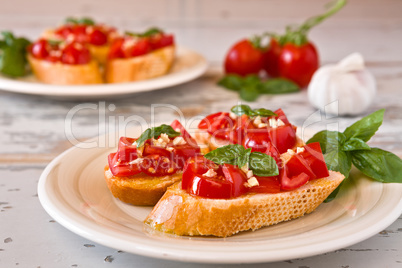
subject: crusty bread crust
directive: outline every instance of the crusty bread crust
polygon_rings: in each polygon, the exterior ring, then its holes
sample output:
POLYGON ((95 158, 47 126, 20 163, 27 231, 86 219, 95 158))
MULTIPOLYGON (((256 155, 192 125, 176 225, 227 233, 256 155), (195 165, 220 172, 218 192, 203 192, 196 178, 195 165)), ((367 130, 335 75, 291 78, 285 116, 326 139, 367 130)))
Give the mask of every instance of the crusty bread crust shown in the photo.
POLYGON ((115 197, 126 203, 129 203, 135 205, 146 206, 155 205, 165 192, 167 188, 182 179, 182 171, 169 176, 159 177, 152 177, 142 173, 128 177, 115 177, 110 171, 108 166, 106 165, 104 175, 109 189, 115 197))
POLYGON ((210 199, 193 196, 181 189, 181 183, 177 183, 169 188, 145 220, 146 224, 157 230, 178 235, 210 235, 222 237, 226 237, 237 233, 241 231, 258 229, 264 226, 268 226, 300 217, 315 210, 326 198, 343 180, 344 176, 338 172, 330 171, 330 176, 326 178, 314 180, 296 190, 274 194, 249 194, 237 198, 225 200, 219 199, 210 199))
POLYGON ((126 59, 113 59, 107 61, 105 75, 107 83, 118 83, 136 81, 143 80, 160 76, 166 74, 172 66, 175 55, 175 46, 170 46, 159 49, 145 55, 126 59))
POLYGON ((73 65, 65 64, 59 63, 61 62, 53 63, 48 61, 37 59, 28 54, 28 60, 33 71, 38 80, 44 83, 50 84, 65 85, 75 85, 94 84, 98 84, 103 82, 102 77, 100 73, 98 63, 93 60, 87 64, 73 65))

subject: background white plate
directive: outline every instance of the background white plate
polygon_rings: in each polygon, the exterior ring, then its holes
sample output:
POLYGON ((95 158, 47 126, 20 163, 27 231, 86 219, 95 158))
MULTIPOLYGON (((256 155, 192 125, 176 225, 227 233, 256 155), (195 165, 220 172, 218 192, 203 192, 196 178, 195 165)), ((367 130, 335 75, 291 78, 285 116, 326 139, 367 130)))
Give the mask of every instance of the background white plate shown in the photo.
POLYGON ((169 73, 163 76, 142 81, 126 83, 105 84, 93 85, 51 85, 38 82, 36 78, 32 75, 23 78, 15 79, 10 78, 0 75, 0 89, 8 91, 29 94, 50 96, 54 97, 81 98, 109 96, 113 96, 153 90, 164 88, 184 83, 192 80, 202 75, 207 70, 207 61, 203 56, 196 52, 186 48, 178 47, 175 61, 169 73))
MULTIPOLYGON (((356 170, 353 170, 351 176, 340 195, 332 202, 320 205, 316 211, 301 218, 273 226, 263 228, 254 232, 243 232, 228 238, 200 237, 178 237, 144 229, 143 221, 152 208, 138 207, 125 204, 114 198, 108 189, 103 177, 103 169, 107 162, 107 154, 117 149, 105 148, 83 149, 73 147, 54 159, 43 172, 39 180, 38 191, 41 204, 50 215, 63 226, 79 235, 103 245, 128 252, 152 257, 182 261, 214 263, 246 263, 278 261, 315 255, 331 251, 354 244, 370 237, 383 230, 399 217, 402 211, 402 184, 381 184, 368 179, 356 170)), ((128 131, 128 136, 138 136, 140 131, 137 127, 128 131)))

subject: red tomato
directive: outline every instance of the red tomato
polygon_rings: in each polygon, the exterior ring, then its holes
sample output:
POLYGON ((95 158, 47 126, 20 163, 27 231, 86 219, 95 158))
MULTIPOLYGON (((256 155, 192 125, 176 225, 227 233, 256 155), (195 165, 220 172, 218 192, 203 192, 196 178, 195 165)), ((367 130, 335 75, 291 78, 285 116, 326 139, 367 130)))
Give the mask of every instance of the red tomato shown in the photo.
POLYGON ((174 161, 173 161, 168 157, 157 155, 150 155, 145 157, 144 157, 142 162, 141 163, 141 168, 143 172, 150 176, 165 176, 175 174, 178 168, 174 161))
POLYGON ((285 123, 286 125, 290 125, 290 123, 287 117, 281 108, 279 109, 278 109, 273 113, 275 113, 278 115, 274 118, 279 119, 285 123))
POLYGON ((124 47, 124 43, 123 46, 123 52, 126 58, 127 58, 144 55, 150 52, 151 50, 151 45, 149 39, 145 38, 139 40, 131 46, 127 46, 127 48, 124 47))
POLYGON ((278 176, 269 177, 265 177, 255 176, 259 183, 259 185, 258 186, 254 186, 250 188, 249 187, 249 192, 260 193, 279 193, 280 191, 281 186, 279 181, 278 176))
POLYGON ((294 154, 286 163, 286 165, 288 169, 288 176, 296 176, 302 173, 306 174, 309 178, 309 180, 312 180, 316 178, 316 176, 306 160, 299 154, 294 154))
POLYGON ((199 123, 198 128, 202 129, 206 129, 210 134, 217 138, 225 139, 229 139, 230 133, 230 132, 235 124, 233 120, 233 119, 230 118, 229 113, 228 113, 221 112, 209 115, 205 118, 199 123))
POLYGON ((174 44, 174 36, 170 34, 169 35, 163 34, 159 34, 155 37, 151 38, 151 41, 150 39, 152 50, 154 50, 159 49, 165 47, 170 46, 174 44))
POLYGON ((319 65, 319 57, 317 51, 315 47, 312 43, 307 43, 303 45, 299 46, 292 44, 288 43, 283 46, 279 58, 279 73, 280 77, 283 77, 291 80, 297 83, 301 88, 306 87, 309 83, 314 72, 318 69, 319 65))
POLYGON ((181 135, 186 141, 188 143, 192 146, 197 147, 199 147, 197 143, 191 136, 178 120, 174 120, 170 125, 175 131, 179 130, 178 132, 182 133, 182 135, 181 135))
POLYGON ((279 69, 279 56, 281 52, 282 48, 281 47, 276 39, 272 38, 270 42, 268 50, 263 54, 263 68, 267 73, 269 75, 272 77, 276 77, 280 76, 279 69))
MULTIPOLYGON (((222 199, 228 199, 232 197, 232 186, 230 182, 225 181, 221 175, 219 178, 212 178, 206 177, 196 174, 192 174, 190 177, 192 181, 192 187, 187 189, 190 194, 198 196, 207 198, 222 199)), ((183 180, 185 176, 183 173, 183 180)))
POLYGON ((108 37, 106 33, 97 28, 93 29, 88 35, 88 40, 92 45, 101 46, 107 44, 108 40, 108 37))
POLYGON ((62 51, 61 62, 65 64, 70 64, 74 65, 79 64, 86 64, 90 62, 91 60, 91 56, 89 51, 83 44, 75 42, 74 42, 67 45, 66 46, 62 51))
POLYGON ((49 53, 50 47, 48 43, 45 39, 40 39, 31 46, 30 50, 34 58, 43 59, 47 57, 48 57, 49 53))
POLYGON ((164 148, 151 144, 150 140, 147 140, 147 141, 144 146, 143 156, 156 155, 163 156, 173 160, 173 153, 164 148))
POLYGON ((118 158, 122 163, 130 162, 138 158, 136 146, 131 145, 138 139, 136 139, 125 137, 121 137, 119 141, 117 155, 118 153, 118 158))
POLYGON ((235 44, 229 51, 226 56, 224 65, 226 73, 237 74, 241 76, 245 76, 251 74, 258 74, 262 68, 263 58, 263 52, 261 49, 257 48, 248 40, 244 39, 235 44))
POLYGON ((124 54, 122 50, 122 46, 125 40, 121 37, 114 39, 111 44, 110 47, 109 51, 108 56, 109 59, 122 58, 124 58, 124 54))
POLYGON ((279 176, 281 185, 281 190, 293 190, 298 188, 302 186, 308 182, 309 181, 309 177, 307 174, 303 173, 290 177, 289 178, 288 169, 286 165, 278 171, 280 171, 280 172, 279 176))
POLYGON ((118 154, 116 153, 110 153, 108 157, 108 162, 110 171, 111 171, 114 176, 123 177, 135 175, 141 172, 141 166, 138 162, 137 164, 121 163, 118 158, 118 154))
POLYGON ((251 118, 244 114, 240 117, 239 116, 235 122, 234 120, 234 126, 230 132, 229 138, 231 142, 235 144, 239 144, 243 145, 244 143, 245 137, 249 131, 256 131, 256 129, 254 126, 251 118))
POLYGON ((272 142, 281 154, 294 147, 296 143, 296 134, 295 130, 292 125, 283 125, 285 126, 280 126, 276 128, 269 128, 268 131, 272 142))
POLYGON ((73 34, 73 26, 71 25, 66 25, 64 26, 63 26, 55 30, 55 34, 61 36, 61 37, 66 38, 71 34, 73 34))
POLYGON ((247 177, 243 171, 242 172, 238 166, 236 166, 228 164, 223 164, 222 169, 224 175, 226 180, 232 184, 232 197, 237 197, 247 192, 247 189, 245 185, 244 185, 247 181, 247 177))
POLYGON ((328 177, 329 175, 328 169, 326 165, 324 157, 319 143, 315 142, 316 143, 311 143, 304 146, 305 150, 305 151, 300 153, 300 154, 306 161, 313 171, 317 178, 321 178, 328 177))
POLYGON ((187 143, 188 144, 172 146, 173 148, 173 152, 175 156, 174 155, 174 160, 180 169, 184 167, 187 160, 188 159, 191 157, 192 157, 196 156, 200 154, 200 148, 198 147, 194 147, 187 143))

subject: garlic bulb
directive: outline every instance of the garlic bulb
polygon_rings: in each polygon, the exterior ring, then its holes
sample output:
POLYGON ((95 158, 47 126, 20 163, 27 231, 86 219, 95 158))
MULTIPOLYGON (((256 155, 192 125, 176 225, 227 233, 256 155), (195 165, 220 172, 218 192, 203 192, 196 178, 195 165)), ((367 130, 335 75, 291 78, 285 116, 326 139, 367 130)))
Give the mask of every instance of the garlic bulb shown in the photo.
POLYGON ((335 65, 326 65, 318 69, 313 76, 308 88, 308 97, 311 104, 315 107, 327 113, 343 115, 354 115, 364 112, 373 101, 376 91, 376 84, 374 76, 365 67, 364 60, 361 54, 357 53, 353 53, 345 58, 335 65))

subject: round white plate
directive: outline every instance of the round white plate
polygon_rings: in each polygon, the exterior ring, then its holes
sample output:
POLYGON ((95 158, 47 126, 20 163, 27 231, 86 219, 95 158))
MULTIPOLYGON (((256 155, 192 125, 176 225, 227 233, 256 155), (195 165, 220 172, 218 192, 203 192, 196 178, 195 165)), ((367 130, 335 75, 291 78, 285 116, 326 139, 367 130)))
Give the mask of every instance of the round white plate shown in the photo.
POLYGON ((125 83, 90 85, 52 85, 41 83, 32 75, 23 78, 15 79, 5 77, 0 75, 0 89, 2 90, 28 94, 70 98, 85 98, 92 97, 113 96, 153 90, 169 87, 184 83, 192 80, 202 75, 207 70, 207 61, 203 56, 196 52, 186 48, 178 47, 175 61, 169 73, 163 76, 142 81, 125 83))
MULTIPOLYGON (((402 211, 402 184, 381 184, 368 179, 355 169, 340 195, 333 202, 321 204, 316 211, 301 218, 253 231, 243 232, 228 238, 202 237, 178 237, 157 232, 144 228, 143 221, 152 208, 147 207, 138 207, 125 204, 114 198, 107 188, 103 175, 103 169, 107 162, 107 155, 117 149, 113 148, 102 148, 84 149, 73 147, 56 158, 49 164, 40 177, 38 192, 41 204, 54 219, 66 228, 79 235, 100 244, 128 252, 153 257, 181 261, 213 263, 246 263, 279 261, 316 255, 349 246, 373 236, 384 229, 397 219, 402 211)), ((128 136, 139 136, 139 128, 126 131, 128 136)))

